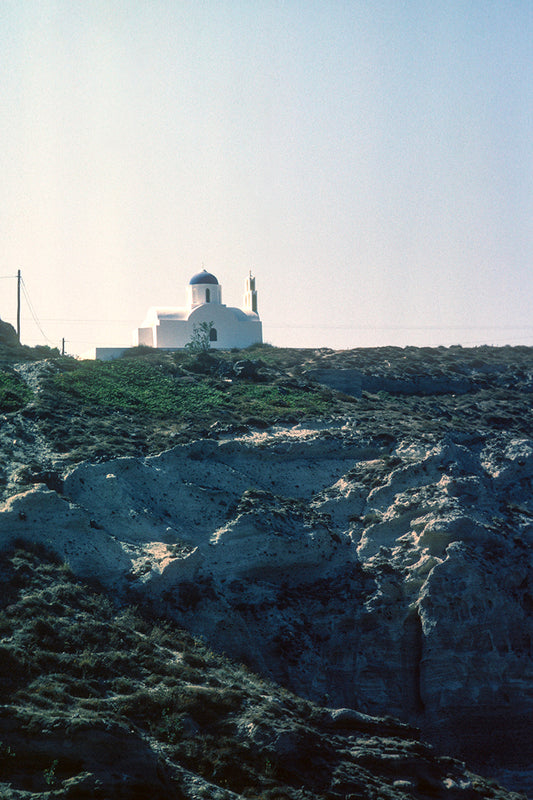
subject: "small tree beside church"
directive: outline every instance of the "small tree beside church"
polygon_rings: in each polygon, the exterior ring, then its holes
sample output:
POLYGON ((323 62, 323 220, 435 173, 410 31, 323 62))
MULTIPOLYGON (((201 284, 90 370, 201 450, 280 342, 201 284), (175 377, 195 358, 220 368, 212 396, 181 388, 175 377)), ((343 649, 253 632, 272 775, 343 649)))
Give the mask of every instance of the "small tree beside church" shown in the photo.
POLYGON ((206 352, 210 349, 210 343, 212 340, 212 335, 211 333, 214 328, 214 322, 205 322, 205 321, 194 325, 192 335, 190 341, 185 345, 185 349, 192 353, 196 354, 206 352))

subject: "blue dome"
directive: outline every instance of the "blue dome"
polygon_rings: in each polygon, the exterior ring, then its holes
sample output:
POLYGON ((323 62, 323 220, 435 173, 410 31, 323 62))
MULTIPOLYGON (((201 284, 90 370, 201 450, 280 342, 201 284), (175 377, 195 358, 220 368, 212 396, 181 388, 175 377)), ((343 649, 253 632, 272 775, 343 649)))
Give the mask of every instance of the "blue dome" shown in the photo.
POLYGON ((203 271, 196 274, 190 279, 189 285, 206 284, 213 284, 218 285, 218 281, 216 277, 212 274, 208 272, 204 269, 203 271))

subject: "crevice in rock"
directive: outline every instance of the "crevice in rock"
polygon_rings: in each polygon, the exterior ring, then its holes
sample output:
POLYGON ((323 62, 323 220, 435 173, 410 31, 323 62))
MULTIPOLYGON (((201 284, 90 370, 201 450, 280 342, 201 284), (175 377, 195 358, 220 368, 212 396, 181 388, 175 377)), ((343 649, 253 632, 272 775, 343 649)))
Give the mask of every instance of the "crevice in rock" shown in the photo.
POLYGON ((406 695, 405 709, 411 714, 420 715, 424 713, 425 708, 421 692, 421 676, 423 652, 423 632, 420 617, 417 610, 411 610, 405 620, 403 635, 403 643, 402 656, 406 695))

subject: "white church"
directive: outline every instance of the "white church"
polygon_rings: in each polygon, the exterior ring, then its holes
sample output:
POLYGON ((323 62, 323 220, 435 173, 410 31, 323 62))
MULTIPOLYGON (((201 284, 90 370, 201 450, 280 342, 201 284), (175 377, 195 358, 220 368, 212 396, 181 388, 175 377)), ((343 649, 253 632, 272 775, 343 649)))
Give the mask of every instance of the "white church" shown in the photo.
MULTIPOLYGON (((190 342, 196 327, 201 323, 212 323, 210 331, 210 347, 220 349, 244 348, 250 345, 262 342, 262 326, 257 309, 257 292, 255 286, 255 279, 250 271, 246 281, 242 308, 226 306, 222 302, 222 288, 215 276, 204 269, 191 277, 187 289, 187 304, 183 307, 150 307, 142 325, 133 332, 133 346, 142 345, 160 349, 174 350, 183 348, 190 342)), ((127 348, 95 347, 89 356, 101 360, 108 360, 118 357, 124 353, 127 348)))

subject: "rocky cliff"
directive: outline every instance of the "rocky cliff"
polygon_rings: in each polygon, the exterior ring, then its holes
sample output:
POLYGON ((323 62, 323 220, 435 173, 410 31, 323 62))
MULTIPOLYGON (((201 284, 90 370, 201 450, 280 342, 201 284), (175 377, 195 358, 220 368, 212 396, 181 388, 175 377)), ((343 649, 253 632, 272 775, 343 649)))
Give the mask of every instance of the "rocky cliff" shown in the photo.
MULTIPOLYGON (((407 393, 400 363, 381 365, 375 353, 371 371, 361 356, 359 370, 368 380, 388 380, 387 389, 361 389, 361 397, 316 419, 282 420, 264 430, 248 425, 240 432, 220 431, 149 456, 136 455, 70 464, 42 449, 54 466, 45 485, 33 467, 34 487, 9 497, 0 513, 0 541, 4 547, 19 539, 41 542, 54 550, 80 578, 96 578, 120 599, 145 603, 201 637, 217 650, 299 694, 327 707, 349 707, 370 715, 392 715, 419 728, 438 751, 456 756, 513 788, 531 790, 533 695, 532 619, 533 597, 533 432, 527 352, 497 352, 497 359, 461 354, 470 369, 443 370, 443 357, 458 366, 458 352, 441 354, 439 371, 428 364, 425 383, 417 378, 407 393), (454 394, 460 371, 464 379, 460 393, 454 394), (431 395, 430 371, 437 382, 431 395), (404 383, 395 396, 394 381, 404 383)), ((348 368, 352 380, 356 354, 319 354, 313 380, 328 378, 319 371, 348 368)), ((21 422, 20 417, 5 418, 7 426, 21 422)), ((419 360, 415 375, 425 374, 419 360)), ((43 429, 33 429, 34 441, 43 429)))

